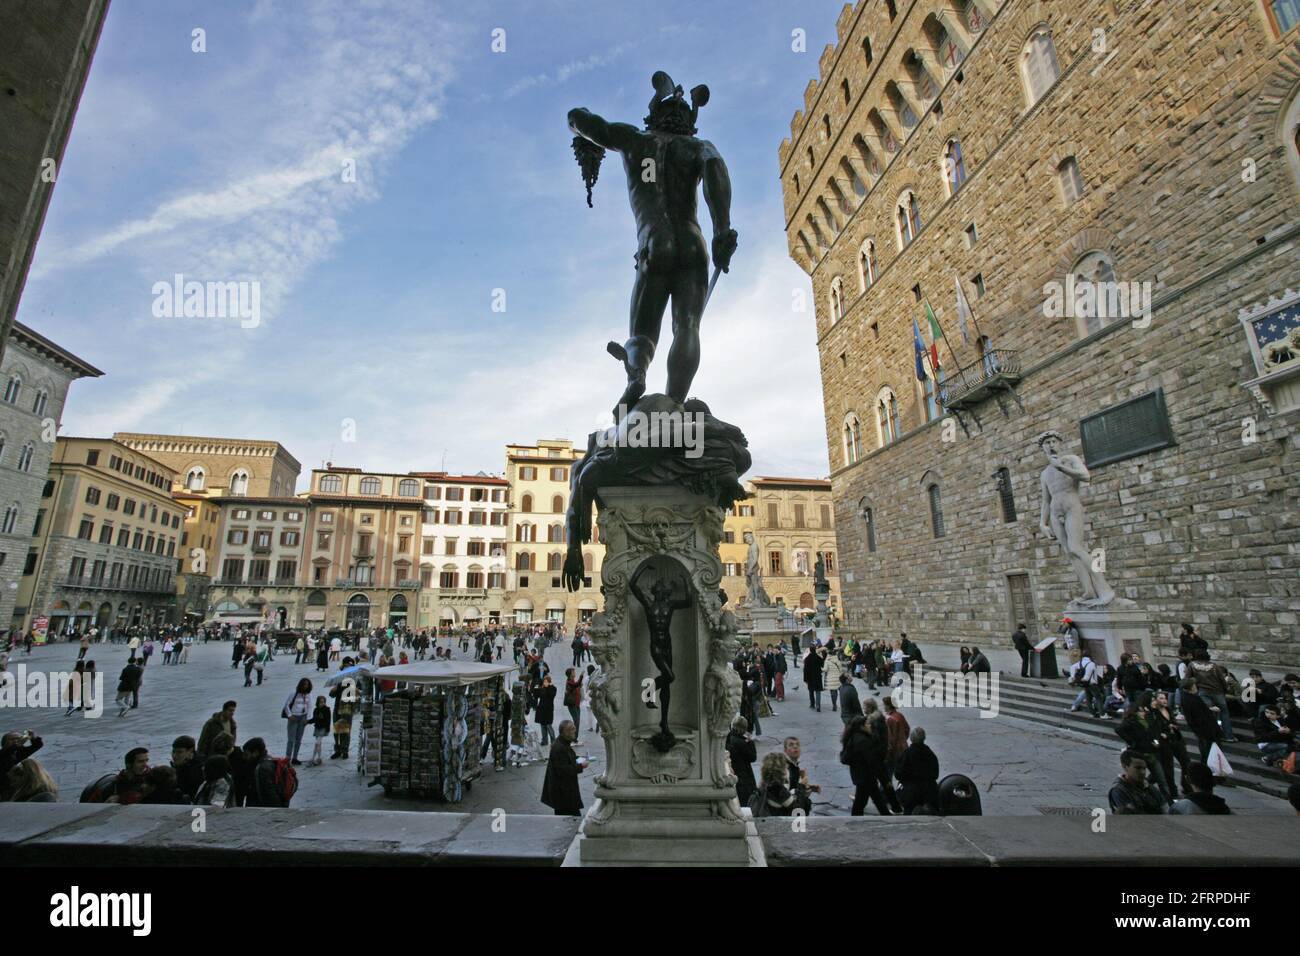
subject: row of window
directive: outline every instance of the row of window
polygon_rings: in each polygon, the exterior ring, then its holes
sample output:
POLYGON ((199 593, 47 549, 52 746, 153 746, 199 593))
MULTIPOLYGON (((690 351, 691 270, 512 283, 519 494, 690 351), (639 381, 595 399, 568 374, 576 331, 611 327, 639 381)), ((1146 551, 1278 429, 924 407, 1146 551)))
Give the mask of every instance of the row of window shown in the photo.
MULTIPOLYGON (((250 476, 246 469, 240 468, 232 472, 229 478, 227 489, 230 495, 239 496, 247 496, 250 476)), ((186 490, 197 491, 204 490, 206 485, 206 471, 200 465, 187 470, 184 486, 186 490)))
MULTIPOLYGON (((1000 466, 992 476, 1003 523, 1015 523, 1019 518, 1012 489, 1010 471, 1000 466)), ((946 536, 941 487, 937 481, 928 481, 925 486, 930 516, 932 536, 936 539, 946 536)), ((878 544, 876 508, 865 498, 859 502, 859 514, 864 524, 864 534, 868 552, 876 552, 878 544)))
MULTIPOLYGON (((273 532, 268 530, 257 530, 252 537, 252 543, 255 548, 270 548, 273 540, 273 532)), ((243 545, 249 543, 249 529, 230 529, 227 536, 227 543, 231 545, 243 545)), ((280 533, 280 545, 286 547, 297 547, 302 542, 301 533, 295 530, 285 530, 280 533)))
MULTIPOLYGON (((424 496, 426 500, 439 500, 443 498, 448 501, 460 501, 465 500, 465 488, 453 486, 445 488, 445 496, 441 486, 429 484, 425 486, 424 496)), ((470 502, 494 502, 501 503, 505 501, 505 489, 498 487, 493 488, 471 487, 469 497, 470 502)))
MULTIPOLYGON (((506 575, 502 572, 494 572, 468 571, 464 576, 464 587, 471 590, 492 589, 504 589, 506 585, 506 575)), ((461 573, 455 570, 439 571, 438 587, 442 589, 460 589, 461 573)), ((422 587, 428 588, 432 586, 433 567, 422 567, 420 577, 422 587)))
MULTIPOLYGON (((532 513, 534 510, 534 499, 533 495, 527 493, 521 496, 519 509, 521 513, 532 513)), ((564 497, 560 495, 554 495, 551 501, 551 512, 556 513, 564 513, 565 509, 564 497)))
MULTIPOLYGON (((549 480, 556 482, 568 482, 568 467, 551 467, 549 470, 549 480)), ((518 473, 519 480, 529 481, 537 479, 538 469, 534 466, 519 466, 518 473)))
MULTIPOLYGON (((464 553, 469 556, 488 556, 488 541, 479 539, 466 541, 466 549, 464 553)), ((445 538, 444 555, 453 556, 458 554, 459 541, 455 538, 445 538)), ((436 538, 427 537, 422 540, 422 555, 435 555, 436 538)), ((491 553, 496 558, 504 555, 504 548, 498 543, 491 553)))
MULTIPOLYGON (((20 375, 14 373, 8 380, 2 401, 10 405, 17 405, 21 394, 23 382, 20 375)), ((49 394, 48 389, 40 388, 34 394, 31 411, 38 416, 45 414, 47 407, 49 394)))
MULTIPOLYGON (((256 514, 259 521, 275 521, 277 517, 277 512, 273 510, 258 510, 256 514)), ((252 513, 250 509, 240 508, 232 511, 232 520, 249 520, 252 513)), ((283 513, 284 520, 290 522, 301 522, 303 518, 303 511, 291 510, 283 513)))
MULTIPOLYGON (((516 571, 537 571, 537 554, 530 552, 518 552, 514 566, 516 571)), ((564 551, 552 551, 547 556, 547 571, 562 571, 565 558, 564 551)), ((583 551, 583 558, 584 569, 588 575, 593 571, 594 561, 592 553, 583 551)))
MULTIPOLYGON (((163 512, 160 522, 158 506, 140 502, 140 520, 148 520, 152 523, 161 523, 163 527, 180 528, 181 520, 180 515, 163 512)), ((104 500, 106 510, 117 511, 120 505, 123 515, 134 516, 137 502, 133 499, 127 498, 123 501, 118 494, 109 492, 104 500)), ((94 486, 87 486, 84 502, 90 505, 99 505, 102 497, 101 489, 94 486)), ((53 493, 54 481, 48 481, 43 496, 47 498, 53 493)))
MULTIPOLYGON (((122 526, 116 529, 117 535, 116 546, 171 557, 175 555, 176 538, 172 537, 155 536, 152 532, 136 529, 133 534, 130 526, 122 526)), ((93 517, 86 515, 80 521, 77 537, 82 540, 90 541, 95 540, 95 527, 93 517)), ((105 520, 99 528, 98 543, 106 545, 113 544, 114 525, 113 521, 105 520)), ((39 534, 45 511, 39 510, 33 533, 33 537, 39 534)))
MULTIPOLYGON (((919 203, 913 190, 908 190, 900 197, 896 210, 895 228, 897 247, 900 254, 915 239, 922 226, 919 203)), ((1066 156, 1056 166, 1056 176, 1062 205, 1067 208, 1079 200, 1084 193, 1084 183, 1077 159, 1073 156, 1066 156)), ((876 241, 868 237, 860 245, 857 258, 858 278, 858 294, 863 295, 875 284, 880 271, 876 241)), ((835 324, 844 317, 850 306, 842 277, 838 275, 831 280, 829 292, 829 311, 831 324, 835 324)), ((960 158, 960 143, 955 139, 949 141, 948 148, 956 153, 956 180, 950 191, 950 196, 965 180, 965 170, 960 158)), ((977 225, 973 222, 965 229, 967 248, 974 248, 978 240, 977 225)), ((977 298, 982 298, 986 291, 982 273, 970 278, 977 298)))
MULTIPOLYGON (((167 477, 150 469, 143 465, 133 463, 116 455, 111 455, 109 461, 109 468, 131 478, 142 481, 166 493, 170 492, 170 482, 167 477)), ((100 453, 98 449, 89 449, 87 453, 87 465, 94 467, 98 465, 100 453)))
MULTIPOLYGON (((521 543, 534 543, 538 542, 537 531, 537 526, 529 522, 523 522, 515 526, 515 541, 521 543)), ((563 524, 553 523, 548 526, 546 541, 552 543, 565 541, 565 529, 563 524)), ((602 543, 603 539, 598 526, 593 525, 591 531, 591 539, 593 543, 602 543)))
POLYGON ((263 559, 254 559, 247 562, 248 574, 246 580, 244 574, 245 561, 240 558, 228 558, 223 561, 219 583, 230 585, 238 584, 261 585, 269 585, 275 582, 290 584, 294 582, 297 574, 297 562, 293 560, 281 560, 276 563, 275 577, 271 578, 270 573, 271 561, 263 559))
MULTIPOLYGON (((34 443, 28 442, 21 447, 16 464, 17 470, 24 472, 30 472, 32 461, 34 454, 34 443)), ((0 463, 3 463, 4 453, 7 446, 7 438, 2 434, 0 434, 0 463)))
MULTIPOLYGON (((93 560, 88 569, 85 557, 72 557, 67 578, 61 583, 67 587, 118 587, 122 586, 148 588, 155 590, 164 590, 172 585, 174 571, 166 568, 151 568, 131 564, 124 567, 123 563, 113 562, 110 568, 103 559, 93 560)), ((37 556, 35 552, 30 552, 24 575, 34 574, 37 556)))
MULTIPOLYGON (((508 520, 508 514, 504 511, 489 512, 482 510, 470 510, 468 514, 467 524, 477 526, 493 526, 506 527, 508 520)), ((442 523, 450 525, 462 525, 463 512, 458 509, 448 509, 444 511, 436 508, 425 508, 423 514, 423 523, 428 524, 435 524, 442 523)))

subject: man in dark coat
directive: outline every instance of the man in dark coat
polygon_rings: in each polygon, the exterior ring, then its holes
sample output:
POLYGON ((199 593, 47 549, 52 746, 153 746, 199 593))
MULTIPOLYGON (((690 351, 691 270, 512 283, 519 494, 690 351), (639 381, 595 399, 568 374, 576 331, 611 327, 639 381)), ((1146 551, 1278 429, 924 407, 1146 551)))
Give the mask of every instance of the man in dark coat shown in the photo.
POLYGON ((1206 761, 1212 744, 1221 738, 1221 728, 1217 718, 1199 692, 1198 686, 1194 680, 1188 679, 1181 684, 1181 709, 1187 721, 1187 725, 1197 738, 1202 762, 1206 761))
POLYGON ((842 723, 846 725, 856 716, 861 716, 863 711, 859 695, 850 675, 846 671, 841 673, 839 690, 840 706, 840 712, 842 723))
POLYGON ((756 745, 751 735, 745 718, 739 716, 734 719, 725 743, 729 758, 732 772, 737 778, 736 788, 738 800, 742 806, 747 806, 757 786, 754 774, 753 765, 757 758, 756 745))
POLYGON ((581 816, 582 804, 578 781, 578 776, 586 766, 585 757, 581 763, 571 747, 577 737, 577 728, 573 721, 565 720, 560 724, 558 737, 551 748, 540 801, 553 809, 556 815, 581 816))
POLYGON ((917 807, 927 806, 936 813, 940 802, 938 783, 939 775, 939 763, 937 757, 925 742, 926 734, 923 728, 918 727, 911 730, 909 745, 899 758, 894 769, 899 785, 898 796, 905 814, 911 815, 917 807))
POLYGON ((223 703, 222 710, 215 713, 204 723, 198 741, 196 755, 200 764, 209 756, 213 755, 212 743, 217 735, 224 732, 230 735, 233 742, 237 741, 237 726, 235 720, 235 713, 237 706, 237 702, 230 700, 223 703))
POLYGON ((823 655, 814 645, 809 651, 803 663, 803 677, 808 689, 810 700, 810 708, 821 712, 821 699, 823 655))
POLYGON ((1022 663, 1021 677, 1029 677, 1029 656, 1031 645, 1026 633, 1024 624, 1017 624, 1017 628, 1011 637, 1013 644, 1021 659, 1022 663))

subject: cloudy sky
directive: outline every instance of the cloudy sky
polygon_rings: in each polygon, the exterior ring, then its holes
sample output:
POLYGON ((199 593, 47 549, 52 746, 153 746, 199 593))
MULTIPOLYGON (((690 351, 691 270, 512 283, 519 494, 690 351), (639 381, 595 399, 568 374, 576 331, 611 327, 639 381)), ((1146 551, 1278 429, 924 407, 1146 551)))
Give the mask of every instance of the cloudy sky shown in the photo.
MULTIPOLYGON (((580 443, 622 391, 621 369, 602 349, 608 338, 625 338, 636 237, 617 156, 607 157, 588 210, 564 115, 575 105, 640 126, 657 68, 685 87, 708 83, 713 99, 700 113, 700 134, 716 143, 730 167, 740 248, 703 321, 703 361, 693 392, 748 433, 756 474, 824 476, 828 469, 812 313, 793 310, 794 293, 810 283, 786 255, 776 151, 824 44, 832 40, 840 2, 599 3, 546 0, 457 4, 428 0, 113 0, 17 317, 107 373, 74 386, 61 433, 92 436, 125 430, 277 439, 309 469, 326 461, 375 470, 503 471, 505 443, 566 436, 580 443), (257 280, 261 290, 259 326, 232 319, 155 317, 153 285, 179 274, 198 281, 257 280), (790 50, 795 28, 807 31, 807 53, 790 50), (505 52, 492 51, 495 30, 504 31, 505 52), (504 311, 493 311, 494 290, 504 290, 504 311), (192 50, 200 27, 207 52, 192 50)), ((655 362, 649 387, 663 389, 663 361, 655 362)))

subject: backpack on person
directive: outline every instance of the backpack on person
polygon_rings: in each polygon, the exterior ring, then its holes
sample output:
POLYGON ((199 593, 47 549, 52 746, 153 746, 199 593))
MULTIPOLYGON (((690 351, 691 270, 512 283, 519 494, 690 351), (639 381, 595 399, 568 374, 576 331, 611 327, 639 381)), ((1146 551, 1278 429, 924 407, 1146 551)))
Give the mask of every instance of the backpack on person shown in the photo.
POLYGON ((297 773, 288 757, 280 757, 278 758, 271 758, 274 766, 272 777, 272 784, 275 793, 286 808, 290 803, 298 787, 297 773))
POLYGON ((118 774, 114 772, 103 775, 83 789, 79 799, 79 803, 104 803, 109 797, 113 795, 118 774))
POLYGON ((770 815, 765 789, 759 788, 754 791, 747 802, 747 806, 754 818, 765 817, 770 815))

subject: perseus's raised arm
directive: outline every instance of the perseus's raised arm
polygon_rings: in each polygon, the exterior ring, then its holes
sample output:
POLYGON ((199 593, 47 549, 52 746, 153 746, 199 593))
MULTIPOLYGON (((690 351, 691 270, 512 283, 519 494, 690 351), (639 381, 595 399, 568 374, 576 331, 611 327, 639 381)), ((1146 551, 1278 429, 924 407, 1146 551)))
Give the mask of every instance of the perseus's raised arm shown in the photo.
POLYGON ((625 123, 612 123, 584 108, 575 108, 568 112, 568 125, 571 130, 603 148, 624 152, 630 147, 639 132, 636 127, 625 123))

